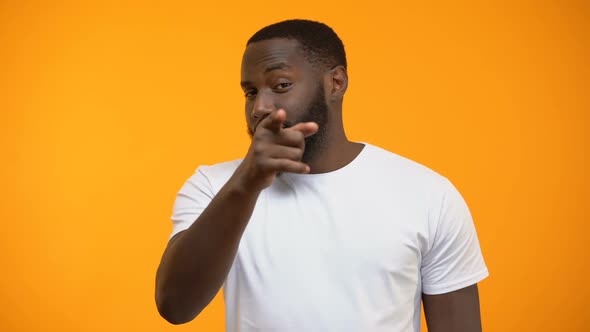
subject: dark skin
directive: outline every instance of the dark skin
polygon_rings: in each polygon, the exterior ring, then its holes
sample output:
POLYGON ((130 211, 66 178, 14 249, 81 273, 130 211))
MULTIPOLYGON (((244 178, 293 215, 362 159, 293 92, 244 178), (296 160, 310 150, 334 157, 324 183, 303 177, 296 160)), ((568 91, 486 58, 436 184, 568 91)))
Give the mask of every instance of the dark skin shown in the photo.
MULTIPOLYGON (((246 49, 242 62, 241 84, 246 97, 246 118, 252 141, 244 160, 196 221, 186 230, 176 235, 170 240, 162 258, 156 277, 156 301, 159 312, 165 319, 174 324, 181 324, 193 320, 210 302, 218 292, 228 274, 236 254, 239 242, 251 216, 260 192, 272 184, 275 178, 284 172, 303 173, 322 173, 336 170, 351 162, 362 151, 363 145, 349 141, 345 134, 342 119, 342 102, 348 81, 346 69, 341 65, 330 68, 311 64, 301 52, 297 41, 285 39, 273 39, 250 44, 246 49), (321 131, 317 123, 299 121, 309 117, 314 98, 318 96, 318 89, 323 89, 323 97, 327 111, 327 121, 321 131), (321 146, 303 162, 305 139, 317 133, 323 137, 321 146)), ((430 332, 444 332, 481 331, 477 286, 473 285, 450 293, 438 295, 422 295, 428 327, 430 332)))
POLYGON ((449 332, 453 331, 460 332, 474 332, 482 330, 481 323, 478 289, 476 284, 451 292, 443 294, 433 295, 422 294, 422 298, 427 326, 429 332, 449 332))

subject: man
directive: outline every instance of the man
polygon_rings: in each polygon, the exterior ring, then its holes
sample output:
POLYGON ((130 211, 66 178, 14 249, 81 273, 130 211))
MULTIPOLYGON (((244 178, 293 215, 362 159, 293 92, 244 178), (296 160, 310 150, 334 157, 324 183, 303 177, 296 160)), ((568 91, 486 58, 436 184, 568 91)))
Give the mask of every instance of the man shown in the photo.
POLYGON ((488 275, 469 210, 460 194, 446 178, 419 164, 367 143, 349 142, 344 132, 342 118, 342 101, 348 82, 345 52, 341 41, 331 28, 321 23, 303 20, 289 20, 263 28, 248 41, 242 62, 241 83, 246 99, 246 121, 252 138, 250 147, 244 159, 199 168, 178 193, 173 212, 173 232, 157 273, 156 300, 160 314, 173 325, 191 321, 204 309, 223 285, 226 307, 226 327, 228 331, 420 331, 420 305, 423 300, 429 331, 481 331, 477 283, 488 275))

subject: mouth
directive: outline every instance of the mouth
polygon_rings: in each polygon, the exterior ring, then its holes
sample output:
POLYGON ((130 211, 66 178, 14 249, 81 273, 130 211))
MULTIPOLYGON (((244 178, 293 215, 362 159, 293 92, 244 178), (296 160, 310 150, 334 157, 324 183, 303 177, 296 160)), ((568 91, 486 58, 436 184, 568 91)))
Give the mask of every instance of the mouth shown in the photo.
MULTIPOLYGON (((263 121, 266 116, 258 120, 252 127, 248 127, 248 131, 251 137, 252 136, 253 136, 256 130, 260 123, 261 122, 263 121)), ((294 125, 291 121, 285 120, 282 125, 282 129, 286 129, 291 127, 294 125)))
POLYGON ((252 133, 256 133, 255 132, 259 125, 266 117, 270 115, 270 113, 267 113, 267 114, 259 118, 256 122, 253 128, 252 129, 252 133))
POLYGON ((258 126, 262 120, 261 118, 260 120, 256 122, 252 128, 250 128, 250 133, 253 135, 255 132, 258 126))

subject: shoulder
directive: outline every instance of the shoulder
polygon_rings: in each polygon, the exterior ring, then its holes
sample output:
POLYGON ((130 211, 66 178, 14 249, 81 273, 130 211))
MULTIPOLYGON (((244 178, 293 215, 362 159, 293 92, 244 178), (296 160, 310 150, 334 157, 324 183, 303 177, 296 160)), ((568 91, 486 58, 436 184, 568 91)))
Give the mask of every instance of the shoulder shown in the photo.
POLYGON ((215 191, 223 186, 229 179, 241 163, 242 159, 233 160, 209 165, 200 165, 196 170, 192 177, 193 178, 200 178, 208 182, 212 189, 215 191))
POLYGON ((447 191, 452 185, 448 179, 436 171, 418 162, 385 149, 374 145, 365 143, 367 151, 365 161, 365 168, 383 180, 407 187, 426 190, 430 192, 434 191, 441 192, 447 191))
POLYGON ((238 159, 234 160, 218 163, 209 165, 200 165, 196 171, 212 177, 222 177, 231 176, 236 169, 242 161, 242 159, 238 159))

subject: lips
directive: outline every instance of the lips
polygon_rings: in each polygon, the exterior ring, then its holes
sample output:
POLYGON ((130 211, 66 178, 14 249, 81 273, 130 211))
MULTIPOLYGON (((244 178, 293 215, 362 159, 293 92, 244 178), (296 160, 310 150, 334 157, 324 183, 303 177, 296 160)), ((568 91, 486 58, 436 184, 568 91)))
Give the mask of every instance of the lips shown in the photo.
MULTIPOLYGON (((255 133, 256 130, 258 126, 266 117, 270 115, 270 113, 268 113, 257 121, 254 125, 251 130, 252 134, 255 133)), ((292 127, 294 124, 287 120, 285 120, 282 125, 283 130, 284 129, 292 127)))

